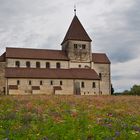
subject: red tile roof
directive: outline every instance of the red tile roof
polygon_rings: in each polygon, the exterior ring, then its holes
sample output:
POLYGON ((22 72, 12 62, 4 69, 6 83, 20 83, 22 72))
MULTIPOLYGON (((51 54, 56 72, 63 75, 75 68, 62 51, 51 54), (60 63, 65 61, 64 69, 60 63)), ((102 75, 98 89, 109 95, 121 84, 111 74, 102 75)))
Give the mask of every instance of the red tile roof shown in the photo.
POLYGON ((46 60, 44 59, 53 60, 68 60, 68 58, 65 53, 64 51, 60 50, 52 50, 42 49, 38 49, 22 48, 6 48, 6 57, 9 58, 15 58, 30 59, 39 59, 46 60))
POLYGON ((65 41, 70 40, 87 41, 91 41, 90 42, 92 41, 88 35, 84 28, 80 22, 77 16, 75 15, 67 32, 62 43, 61 42, 61 46, 65 41))
POLYGON ((0 62, 5 62, 5 54, 7 53, 3 53, 0 57, 0 62))
POLYGON ((92 69, 47 69, 41 68, 43 69, 35 68, 6 68, 5 75, 5 77, 10 78, 36 78, 40 79, 38 78, 45 79, 76 79, 95 80, 99 80, 99 77, 97 73, 92 69))
MULTIPOLYGON (((65 52, 60 50, 51 50, 37 49, 21 48, 7 48, 5 53, 4 54, 0 56, 0 62, 6 61, 5 60, 5 54, 7 58, 13 58, 28 59, 32 59, 49 60, 64 60, 68 61, 69 60, 65 52)), ((101 53, 92 53, 92 61, 95 63, 97 63, 110 64, 110 62, 107 56, 105 55, 107 54, 101 53)))
POLYGON ((106 64, 110 64, 111 63, 107 56, 105 55, 107 54, 101 53, 92 53, 92 61, 95 63, 106 64))

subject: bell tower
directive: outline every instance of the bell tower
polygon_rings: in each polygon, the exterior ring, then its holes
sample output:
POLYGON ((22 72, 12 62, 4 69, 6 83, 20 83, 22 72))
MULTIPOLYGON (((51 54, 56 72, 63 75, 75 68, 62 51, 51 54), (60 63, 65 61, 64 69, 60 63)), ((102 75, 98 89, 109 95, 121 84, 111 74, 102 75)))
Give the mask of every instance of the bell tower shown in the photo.
POLYGON ((70 61, 77 62, 91 62, 92 57, 91 48, 91 41, 92 41, 82 25, 78 18, 76 14, 76 9, 74 9, 75 14, 73 19, 67 32, 62 43, 61 42, 62 48, 62 50, 66 52, 67 55, 70 60, 70 61))

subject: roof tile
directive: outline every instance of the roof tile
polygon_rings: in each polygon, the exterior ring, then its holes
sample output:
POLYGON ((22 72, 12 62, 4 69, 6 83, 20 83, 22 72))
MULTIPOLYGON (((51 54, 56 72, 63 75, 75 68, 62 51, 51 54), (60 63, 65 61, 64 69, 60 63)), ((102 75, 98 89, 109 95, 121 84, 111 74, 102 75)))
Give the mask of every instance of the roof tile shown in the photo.
POLYGON ((5 75, 8 78, 36 78, 41 79, 39 78, 44 79, 81 79, 85 80, 83 79, 90 80, 99 80, 99 77, 97 73, 92 69, 81 69, 77 68, 73 69, 50 69, 40 68, 42 69, 36 68, 6 68, 5 75))
POLYGON ((15 58, 30 59, 40 59, 45 60, 43 59, 54 60, 68 60, 68 58, 65 53, 64 51, 58 50, 53 50, 41 49, 37 49, 21 48, 6 48, 6 57, 9 58, 15 58))
POLYGON ((77 16, 75 15, 67 32, 62 43, 61 42, 61 46, 65 41, 70 40, 86 41, 90 41, 91 42, 92 41, 82 25, 77 16))

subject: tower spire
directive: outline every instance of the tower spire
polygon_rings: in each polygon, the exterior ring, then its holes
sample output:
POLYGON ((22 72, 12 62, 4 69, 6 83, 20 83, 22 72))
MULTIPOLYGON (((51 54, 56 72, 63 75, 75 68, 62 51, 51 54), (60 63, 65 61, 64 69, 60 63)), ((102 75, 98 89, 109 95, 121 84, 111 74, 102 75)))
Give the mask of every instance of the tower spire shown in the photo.
POLYGON ((76 15, 76 5, 74 5, 74 15, 76 15))

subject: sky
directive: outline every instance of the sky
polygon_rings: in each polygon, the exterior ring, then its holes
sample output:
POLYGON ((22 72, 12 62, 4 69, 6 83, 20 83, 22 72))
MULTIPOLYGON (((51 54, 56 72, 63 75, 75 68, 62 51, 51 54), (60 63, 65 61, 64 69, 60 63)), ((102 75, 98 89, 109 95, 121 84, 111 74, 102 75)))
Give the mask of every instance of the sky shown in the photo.
POLYGON ((76 5, 77 13, 79 19, 93 41, 92 42, 92 52, 106 53, 111 61, 111 67, 112 83, 116 93, 121 91, 128 90, 135 84, 140 84, 140 54, 139 56, 140 50, 140 0, 56 0, 0 0, 0 55, 4 52, 6 47, 17 47, 51 49, 61 49, 61 43, 64 37, 73 18, 74 14, 74 5, 76 5))

